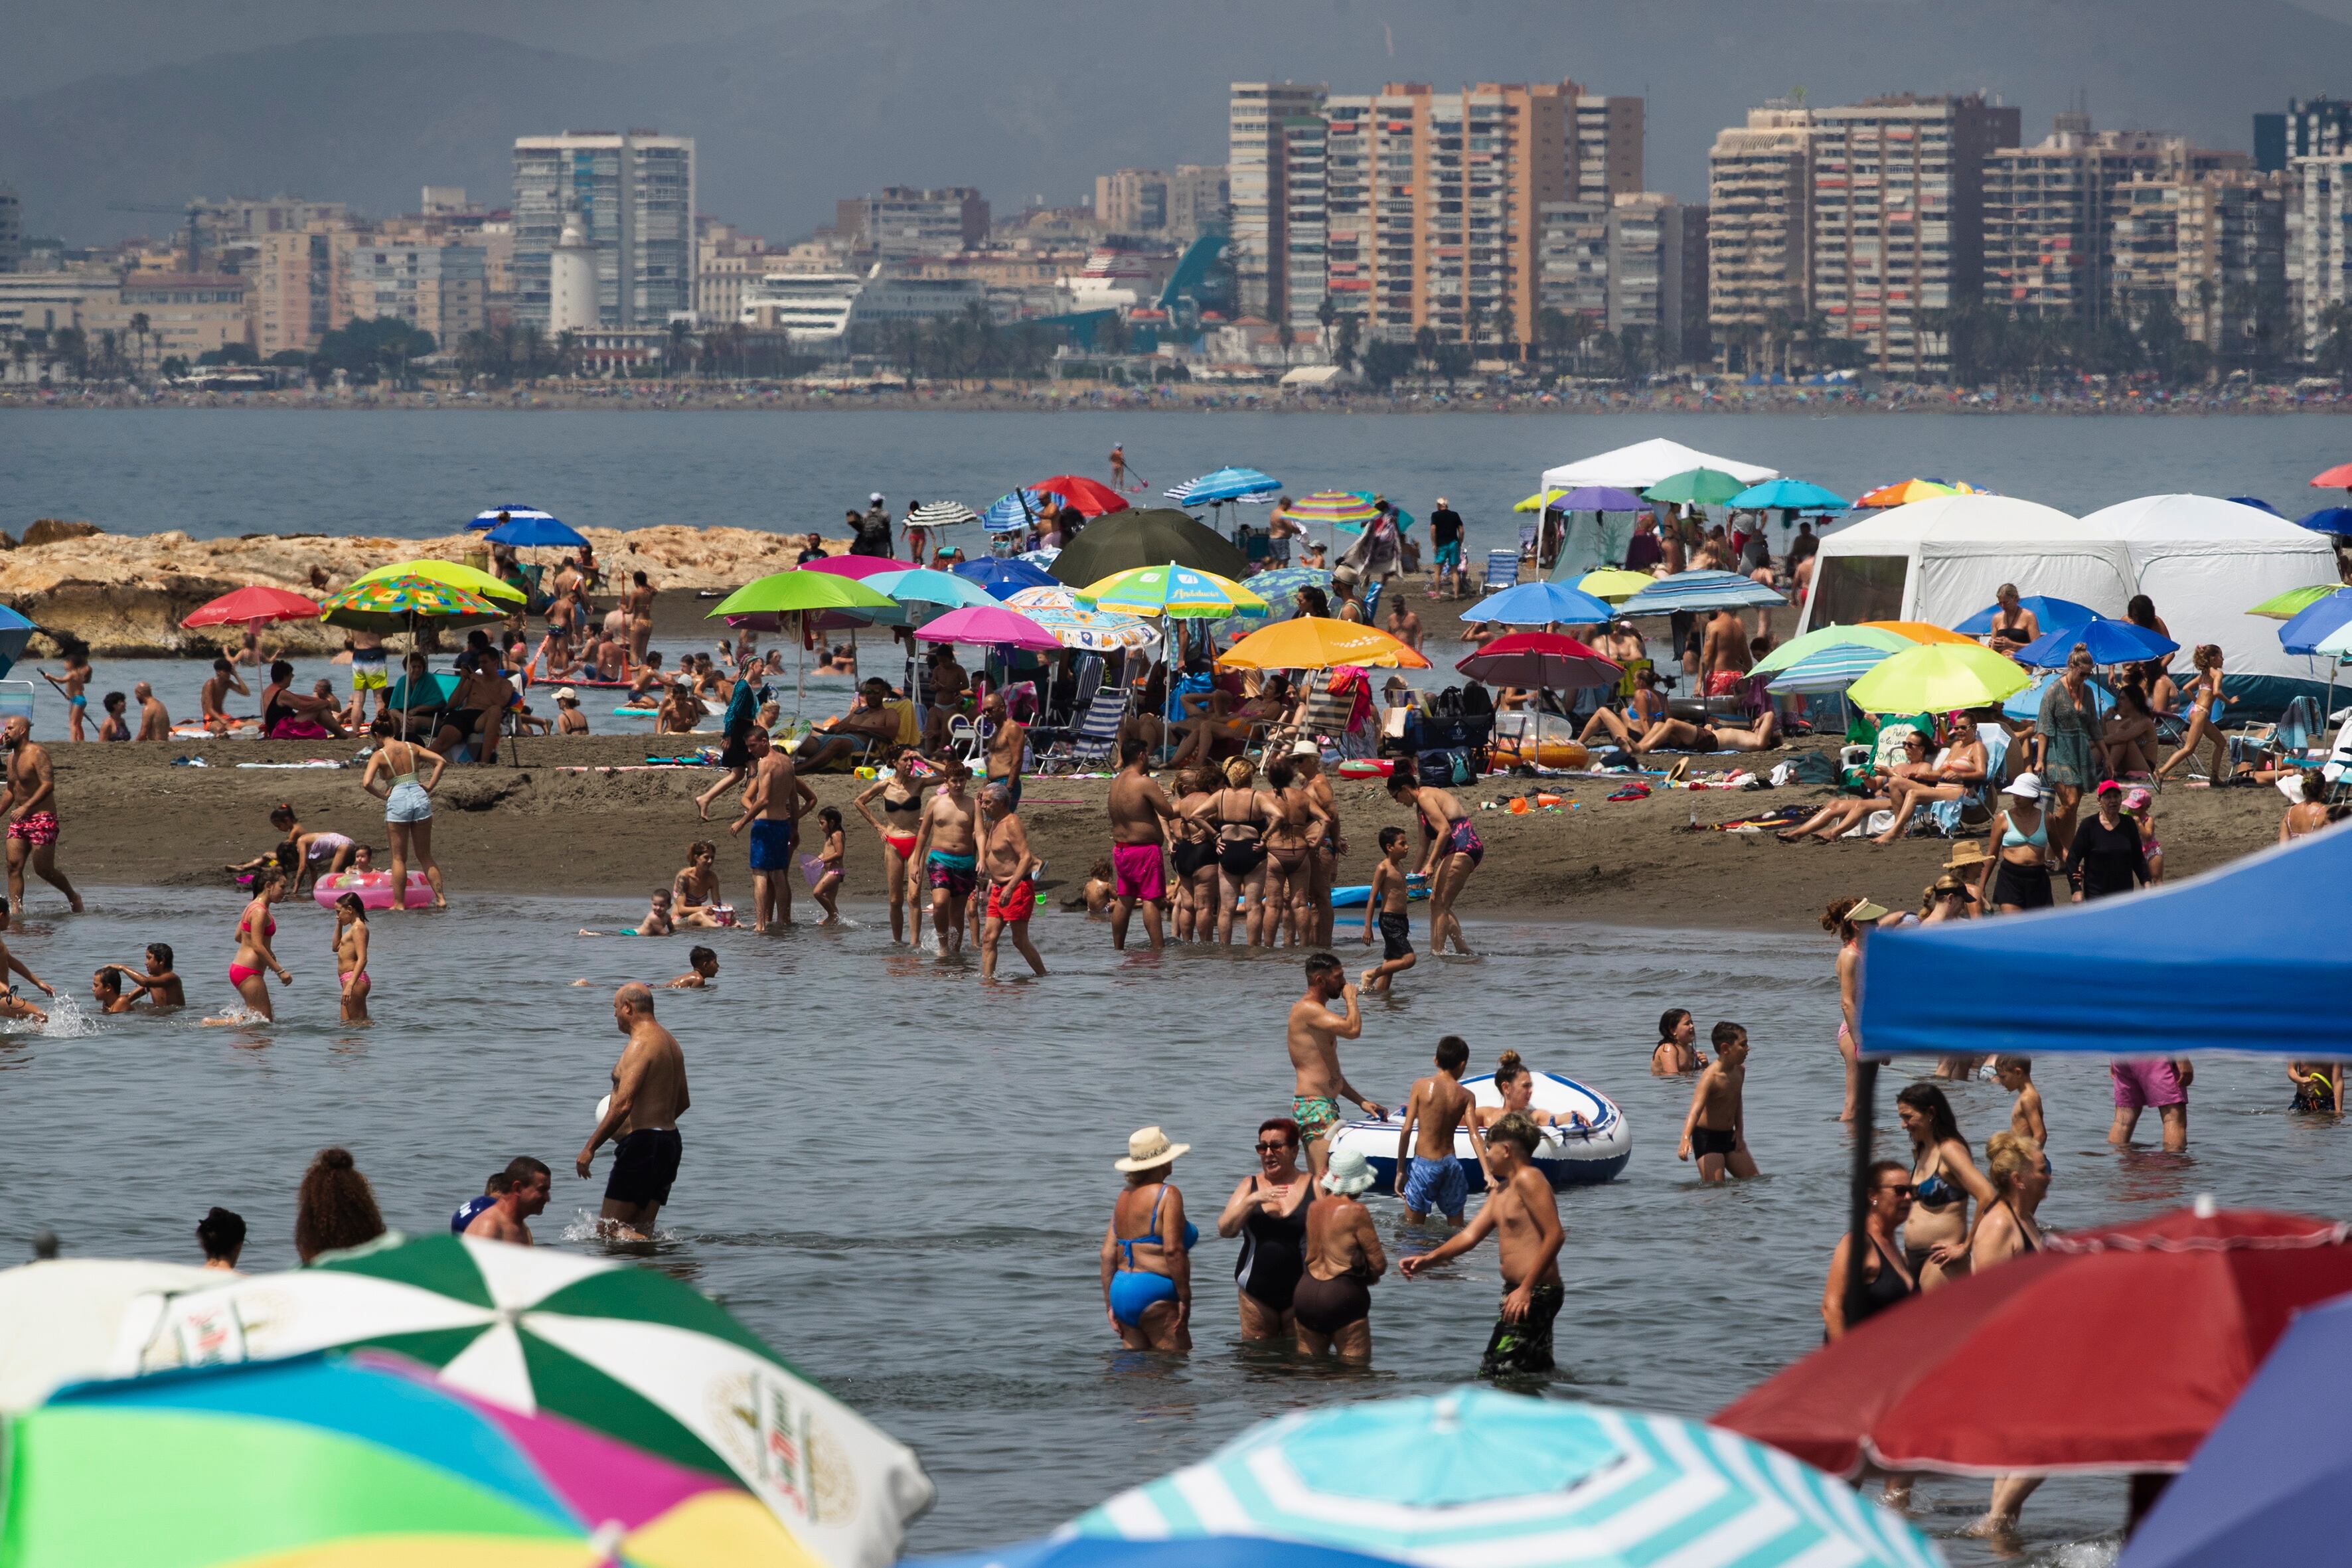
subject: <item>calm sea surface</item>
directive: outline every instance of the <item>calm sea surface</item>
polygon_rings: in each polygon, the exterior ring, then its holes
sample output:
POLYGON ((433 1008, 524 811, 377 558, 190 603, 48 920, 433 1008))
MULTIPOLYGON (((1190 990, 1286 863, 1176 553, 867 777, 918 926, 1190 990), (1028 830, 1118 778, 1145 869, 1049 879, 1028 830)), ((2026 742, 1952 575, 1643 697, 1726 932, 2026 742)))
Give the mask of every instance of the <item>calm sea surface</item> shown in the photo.
MULTIPOLYGON (((1491 1249, 1412 1284, 1391 1276, 1375 1291, 1373 1369, 1346 1373, 1238 1347, 1228 1285, 1235 1247, 1209 1237, 1196 1253, 1198 1350, 1185 1361, 1122 1352, 1103 1322, 1095 1258, 1128 1131, 1155 1121, 1194 1146, 1178 1178, 1203 1227, 1247 1169, 1255 1122, 1289 1104, 1280 1023, 1301 982, 1293 957, 1199 950, 1114 955, 1103 926, 1056 912, 1038 928, 1053 975, 983 990, 972 965, 894 952, 872 908, 844 930, 715 933, 723 973, 710 992, 662 994, 659 1015, 682 1038, 695 1087, 684 1167, 656 1265, 718 1295, 785 1353, 923 1452, 940 1500, 912 1538, 916 1550, 971 1548, 1041 1531, 1122 1487, 1199 1458, 1252 1421, 1315 1402, 1440 1388, 1473 1374, 1498 1295, 1491 1249)), ((450 914, 378 918, 373 1028, 337 1024, 326 914, 307 900, 282 910, 278 951, 295 973, 276 1028, 198 1028, 193 1017, 225 1006, 236 894, 102 889, 77 920, 41 889, 16 952, 62 990, 83 995, 93 967, 173 942, 193 1005, 184 1019, 66 1017, 45 1033, 0 1034, 0 1258, 51 1226, 73 1254, 194 1258, 193 1223, 216 1202, 251 1221, 250 1267, 289 1268, 294 1186, 311 1152, 330 1142, 350 1145, 394 1226, 428 1233, 513 1153, 535 1152, 560 1172, 541 1239, 574 1247, 602 1189, 569 1172, 616 1052, 610 987, 682 973, 688 940, 580 939, 578 927, 623 925, 642 907, 625 899, 556 901, 470 896, 454 868, 450 914)), ((1355 1081, 1393 1103, 1444 1031, 1466 1035, 1482 1067, 1506 1046, 1617 1097, 1636 1145, 1622 1180, 1562 1195, 1570 1301, 1559 1321, 1560 1394, 1701 1415, 1818 1343, 1821 1272, 1843 1214, 1831 942, 1825 938, 1474 923, 1481 961, 1423 962, 1343 1056, 1355 1081), (1645 1075, 1653 1023, 1672 1004, 1753 1030, 1748 1124, 1764 1180, 1707 1191, 1672 1153, 1688 1085, 1645 1075)), ((2043 1216, 2060 1227, 2132 1218, 2194 1196, 2341 1214, 2352 1196, 2343 1132, 2289 1115, 2276 1065, 2215 1059, 2198 1077, 2189 1156, 2109 1151, 2104 1064, 2043 1063, 2057 1180, 2043 1216)), ((2120 1481, 2051 1485, 2030 1506, 2033 1561, 2096 1563, 2123 1510, 2120 1481)), ((1980 1485, 1923 1484, 1923 1523, 1948 1535, 1982 1503, 1980 1485)), ((1956 1089, 1964 1130, 1979 1143, 2006 1121, 1999 1089, 1956 1089)), ((1375 1200, 1391 1256, 1435 1241, 1375 1200)), ((1956 1564, 1994 1561, 1973 1542, 1951 1542, 1956 1564)))
POLYGON ((1568 414, 1553 416, 897 412, 583 412, 0 409, 0 527, 17 533, 36 517, 86 518, 121 533, 181 529, 198 538, 281 531, 422 537, 451 532, 488 504, 534 503, 581 527, 679 523, 829 531, 874 489, 887 493, 895 514, 911 499, 953 498, 981 507, 1017 484, 1067 471, 1108 479, 1107 452, 1119 441, 1151 494, 1226 463, 1261 467, 1299 493, 1328 487, 1377 489, 1420 516, 1444 493, 1470 521, 1474 545, 1516 539, 1511 504, 1533 491, 1542 468, 1655 435, 1812 479, 1843 495, 1915 474, 1962 479, 2078 514, 2137 495, 2171 491, 2262 496, 2292 516, 2322 503, 2305 481, 2352 452, 2352 423, 2332 415, 2223 417, 1568 414))

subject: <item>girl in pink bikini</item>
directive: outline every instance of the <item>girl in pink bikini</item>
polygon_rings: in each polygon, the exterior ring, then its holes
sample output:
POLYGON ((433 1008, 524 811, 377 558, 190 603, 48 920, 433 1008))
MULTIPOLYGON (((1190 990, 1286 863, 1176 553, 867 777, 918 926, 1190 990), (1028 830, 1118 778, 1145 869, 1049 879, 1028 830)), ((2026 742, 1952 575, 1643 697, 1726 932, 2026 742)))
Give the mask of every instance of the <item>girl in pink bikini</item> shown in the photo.
POLYGON ((245 908, 236 927, 237 952, 229 966, 229 977, 248 1009, 265 1021, 274 1021, 274 1013, 264 978, 265 973, 275 973, 281 984, 290 984, 291 974, 277 959, 270 944, 277 928, 270 908, 284 896, 288 886, 284 872, 272 864, 256 871, 252 887, 255 895, 245 908))
POLYGON ((366 970, 371 935, 364 904, 356 892, 341 894, 334 907, 335 926, 331 937, 340 975, 342 1022, 372 1022, 365 1005, 373 986, 366 970))

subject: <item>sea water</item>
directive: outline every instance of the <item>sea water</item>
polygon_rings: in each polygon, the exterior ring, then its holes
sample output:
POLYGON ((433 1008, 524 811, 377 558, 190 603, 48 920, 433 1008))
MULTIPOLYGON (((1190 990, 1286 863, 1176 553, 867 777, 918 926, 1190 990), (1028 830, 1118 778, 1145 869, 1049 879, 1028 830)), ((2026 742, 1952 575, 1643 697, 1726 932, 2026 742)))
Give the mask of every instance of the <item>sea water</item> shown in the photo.
MULTIPOLYGON (((45 980, 85 1000, 91 970, 172 942, 191 1003, 184 1014, 91 1018, 88 1003, 0 1032, 0 1258, 52 1227, 70 1256, 195 1259, 194 1222, 215 1203, 247 1217, 249 1268, 290 1268, 295 1187, 319 1147, 350 1147, 393 1226, 428 1235, 514 1154, 536 1154, 557 1173, 540 1241, 586 1252, 610 1152, 583 1182, 572 1169, 622 1043, 609 1004, 615 984, 684 974, 690 944, 712 944, 722 970, 709 990, 658 993, 658 1016, 682 1041, 692 1085, 682 1170, 649 1265, 714 1294, 794 1363, 919 1450, 940 1489, 913 1550, 973 1549, 1043 1531, 1118 1489, 1201 1458, 1255 1420, 1323 1402, 1438 1390, 1474 1376, 1500 1292, 1491 1245, 1411 1283, 1391 1273, 1373 1291, 1374 1363, 1357 1372, 1239 1343, 1220 1206, 1250 1169, 1256 1123, 1290 1109, 1283 1016, 1303 988, 1298 954, 1199 948, 1114 954, 1104 925, 1057 911, 1036 927, 1051 975, 983 986, 973 957, 945 961, 890 945, 884 910, 853 904, 841 928, 585 940, 641 912, 630 900, 477 897, 453 867, 449 912, 374 917, 371 1026, 339 1024, 328 914, 305 899, 280 905, 277 950, 296 978, 271 990, 278 1024, 203 1027, 236 1001, 226 977, 239 894, 98 888, 73 919, 36 882, 32 928, 10 944, 45 980), (1129 1132, 1154 1122, 1193 1147, 1175 1173, 1203 1238, 1194 1255, 1196 1351, 1184 1359, 1124 1352, 1105 1322, 1097 1260, 1129 1132)), ((1615 1097, 1633 1127, 1633 1161, 1616 1183, 1565 1193, 1557 1395, 1704 1416, 1820 1342, 1822 1270, 1847 1214, 1832 940, 1819 935, 1472 922, 1477 961, 1423 957, 1340 1054, 1358 1087, 1393 1106, 1446 1032, 1465 1036, 1481 1071, 1506 1047, 1615 1097), (1676 1005, 1752 1031, 1746 1124, 1762 1179, 1706 1189, 1674 1153, 1691 1085, 1646 1071, 1659 1013, 1676 1005)), ((2055 1229, 2141 1218, 2208 1192, 2223 1201, 2336 1215, 2352 1195, 2344 1129, 2292 1114, 2279 1063, 2200 1060, 2187 1156, 2110 1150, 2105 1063, 2044 1059, 2036 1071, 2047 1100, 2055 1180, 2042 1215, 2055 1229)), ((2053 1480, 2027 1508, 2032 1559, 2084 1563, 2122 1519, 2119 1479, 2053 1480)), ((1983 1483, 1928 1480, 1918 1489, 1924 1526, 1949 1537, 1982 1507, 1983 1483)), ((1976 1082, 1948 1089, 1975 1145, 2007 1124, 2006 1094, 1976 1082)), ((1444 1237, 1370 1197, 1391 1260, 1444 1237)), ((1956 1565, 1994 1562, 1976 1542, 1946 1542, 1956 1565)), ((1370 960, 1344 920, 1339 951, 1351 967, 1370 960)))

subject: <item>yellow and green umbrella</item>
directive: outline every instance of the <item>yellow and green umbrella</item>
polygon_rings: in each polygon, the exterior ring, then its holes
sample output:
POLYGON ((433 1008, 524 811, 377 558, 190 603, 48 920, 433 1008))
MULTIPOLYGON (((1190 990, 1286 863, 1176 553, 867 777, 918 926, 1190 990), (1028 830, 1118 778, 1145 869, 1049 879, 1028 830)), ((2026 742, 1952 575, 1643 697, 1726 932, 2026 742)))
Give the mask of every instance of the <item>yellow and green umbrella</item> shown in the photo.
POLYGON ((1242 639, 1215 661, 1222 667, 1264 669, 1325 669, 1345 665, 1389 668, 1428 668, 1431 661, 1402 642, 1373 626, 1326 617, 1302 616, 1272 625, 1242 639))
POLYGON ((1597 598, 1613 602, 1628 598, 1651 587, 1656 580, 1648 574, 1618 568, 1600 568, 1585 574, 1575 584, 1580 590, 1597 598))
POLYGON ((2013 660, 1981 645, 1965 642, 1920 645, 1890 655, 1856 680, 1848 690, 1848 700, 1863 710, 1876 713, 1938 712, 1995 705, 2031 684, 2032 676, 2013 660))
POLYGON ((2343 583, 2329 583, 2292 589, 2274 595, 2246 610, 2245 614, 2282 620, 2290 620, 2312 605, 2330 597, 2346 587, 2343 583))
POLYGON ((1894 654, 1919 645, 1918 640, 1880 626, 1832 624, 1817 628, 1776 647, 1755 664, 1750 673, 1758 675, 1771 675, 1834 647, 1861 647, 1894 654))
POLYGON ((1375 520, 1380 514, 1370 497, 1361 493, 1339 490, 1324 490, 1312 493, 1290 504, 1286 510, 1289 517, 1301 523, 1322 523, 1335 527, 1345 526, 1360 527, 1375 520))
POLYGON ((506 581, 463 563, 430 558, 422 558, 381 566, 354 580, 353 585, 375 580, 410 576, 421 577, 432 582, 467 590, 481 596, 520 605, 526 600, 525 593, 506 581))
POLYGON ((507 613, 488 598, 464 587, 410 574, 369 574, 320 602, 320 619, 330 625, 382 635, 413 630, 419 618, 469 622, 500 618, 507 613))
POLYGON ((1267 609, 1266 601, 1234 580, 1212 573, 1180 565, 1160 565, 1135 568, 1103 578, 1082 590, 1082 595, 1100 608, 1140 616, 1162 616, 1181 619, 1229 617, 1237 612, 1267 609))
POLYGON ((1517 512, 1540 512, 1561 496, 1568 494, 1569 490, 1563 488, 1552 488, 1537 492, 1515 504, 1513 510, 1517 512))

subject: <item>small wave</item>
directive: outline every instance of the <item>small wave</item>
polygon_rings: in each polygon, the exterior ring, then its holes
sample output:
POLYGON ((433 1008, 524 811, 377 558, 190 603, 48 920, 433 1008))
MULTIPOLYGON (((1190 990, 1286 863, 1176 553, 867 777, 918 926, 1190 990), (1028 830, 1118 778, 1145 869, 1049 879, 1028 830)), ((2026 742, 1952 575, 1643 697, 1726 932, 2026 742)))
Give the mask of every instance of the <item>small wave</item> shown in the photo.
POLYGON ((48 1021, 37 1031, 47 1038, 68 1038, 93 1036, 101 1032, 97 1018, 83 1009, 78 1000, 69 994, 61 993, 45 1003, 48 1021))
POLYGON ((565 1224, 560 1234, 562 1240, 572 1243, 599 1243, 633 1247, 673 1245, 681 1239, 681 1234, 673 1228, 657 1227, 651 1237, 643 1241, 626 1241, 611 1235, 608 1227, 616 1223, 583 1209, 575 1211, 573 1218, 565 1224))

